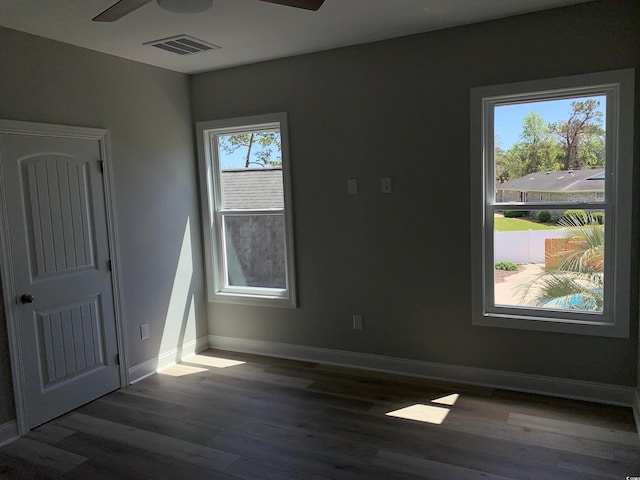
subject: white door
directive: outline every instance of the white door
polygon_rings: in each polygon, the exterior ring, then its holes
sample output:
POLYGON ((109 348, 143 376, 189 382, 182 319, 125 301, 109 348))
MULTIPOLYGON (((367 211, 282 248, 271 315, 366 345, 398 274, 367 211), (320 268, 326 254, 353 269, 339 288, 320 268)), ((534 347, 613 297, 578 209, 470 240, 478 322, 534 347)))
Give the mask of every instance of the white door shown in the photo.
POLYGON ((120 387, 115 318, 102 170, 102 149, 100 139, 14 133, 0 133, 0 153, 8 230, 8 262, 12 270, 16 309, 16 330, 22 364, 27 425, 32 428, 120 387))

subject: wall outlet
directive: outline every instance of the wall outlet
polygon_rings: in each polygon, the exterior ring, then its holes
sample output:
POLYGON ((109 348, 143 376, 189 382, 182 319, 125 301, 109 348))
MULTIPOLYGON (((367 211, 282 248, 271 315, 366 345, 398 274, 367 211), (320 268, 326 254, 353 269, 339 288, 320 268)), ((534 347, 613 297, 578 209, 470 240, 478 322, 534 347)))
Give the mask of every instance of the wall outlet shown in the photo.
POLYGON ((141 339, 144 340, 149 338, 150 337, 149 324, 142 324, 141 326, 140 324, 140 329, 141 339))
POLYGON ((356 330, 363 330, 363 316, 361 315, 353 315, 352 319, 353 321, 353 329, 356 330))

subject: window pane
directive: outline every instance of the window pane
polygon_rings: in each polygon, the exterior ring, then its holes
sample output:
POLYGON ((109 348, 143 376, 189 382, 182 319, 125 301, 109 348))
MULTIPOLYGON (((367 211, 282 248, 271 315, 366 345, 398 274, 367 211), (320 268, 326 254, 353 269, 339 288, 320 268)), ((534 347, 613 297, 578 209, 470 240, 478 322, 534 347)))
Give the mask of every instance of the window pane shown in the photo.
POLYGON ((495 214, 494 223, 494 300, 496 305, 545 308, 545 309, 602 312, 604 293, 604 237, 605 221, 603 212, 594 210, 567 210, 546 212, 525 212, 535 217, 512 217, 512 210, 495 214))
POLYGON ((538 101, 495 106, 494 111, 494 151, 495 201, 499 203, 506 202, 546 202, 553 203, 583 201, 602 201, 605 188, 605 129, 606 95, 538 101))
POLYGON ((282 159, 280 131, 276 129, 269 130, 251 131, 217 136, 218 153, 220 164, 220 181, 222 193, 222 209, 282 209, 284 204, 283 193, 282 159))
POLYGON ((284 229, 284 220, 283 215, 224 215, 224 224, 226 259, 227 270, 226 274, 228 286, 275 288, 282 289, 286 288, 284 229))

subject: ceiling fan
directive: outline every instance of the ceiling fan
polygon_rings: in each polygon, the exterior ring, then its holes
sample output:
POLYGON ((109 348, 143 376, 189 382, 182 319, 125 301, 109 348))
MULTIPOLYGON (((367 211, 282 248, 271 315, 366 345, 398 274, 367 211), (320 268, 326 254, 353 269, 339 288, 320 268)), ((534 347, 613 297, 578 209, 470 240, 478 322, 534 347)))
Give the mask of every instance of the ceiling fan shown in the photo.
MULTIPOLYGON (((152 1, 153 0, 120 0, 111 6, 92 19, 97 22, 114 22, 152 1)), ((211 7, 213 0, 156 0, 159 6, 165 10, 177 13, 196 13, 204 11, 211 7)), ((325 0, 258 0, 266 2, 316 11, 320 8, 325 0)))

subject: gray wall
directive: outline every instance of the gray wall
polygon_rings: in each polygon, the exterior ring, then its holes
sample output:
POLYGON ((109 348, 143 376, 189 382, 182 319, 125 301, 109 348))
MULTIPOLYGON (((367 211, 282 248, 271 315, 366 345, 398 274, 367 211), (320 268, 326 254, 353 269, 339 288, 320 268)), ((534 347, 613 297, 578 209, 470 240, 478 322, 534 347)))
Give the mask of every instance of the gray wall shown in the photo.
MULTIPOLYGON (((110 130, 124 295, 125 326, 129 365, 134 366, 206 334, 206 327, 196 170, 187 76, 6 29, 0 29, 0 118, 103 128, 110 130), (143 323, 150 323, 151 338, 141 342, 138 326, 143 323)), ((6 419, 5 392, 9 383, 1 376, 0 381, 0 425, 6 419)), ((6 350, 6 340, 0 334, 0 361, 6 350)))
MULTIPOLYGON (((632 331, 629 339, 613 339, 471 326, 469 154, 470 149, 469 96, 471 87, 640 66, 640 2, 632 0, 617 2, 599 2, 359 46, 191 76, 193 120, 201 121, 282 111, 289 113, 299 297, 300 308, 291 310, 222 304, 209 304, 209 334, 295 344, 624 385, 636 385, 638 292, 636 279, 632 286, 632 331), (379 194, 381 176, 393 176, 394 192, 390 195, 379 194), (361 194, 348 197, 346 181, 350 177, 359 177, 361 194), (351 330, 351 314, 364 314, 364 332, 351 330)), ((633 244, 637 246, 637 212, 635 212, 633 244)), ((636 94, 636 126, 640 116, 636 94)), ((637 247, 631 258, 637 264, 637 247)))

